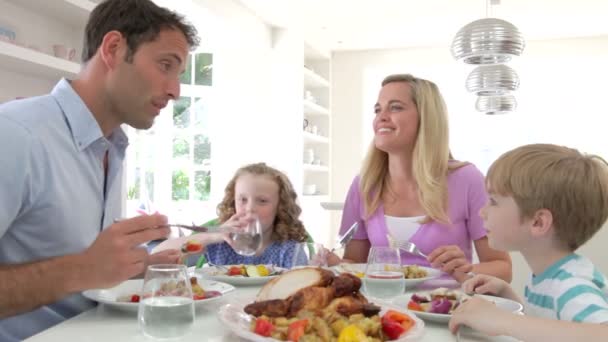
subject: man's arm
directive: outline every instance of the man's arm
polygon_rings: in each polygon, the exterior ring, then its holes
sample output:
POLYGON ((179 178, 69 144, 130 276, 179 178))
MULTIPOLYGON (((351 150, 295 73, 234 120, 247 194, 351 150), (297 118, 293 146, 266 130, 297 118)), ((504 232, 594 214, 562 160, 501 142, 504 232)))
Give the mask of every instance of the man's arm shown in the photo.
POLYGON ((140 216, 116 223, 103 231, 88 249, 79 254, 68 255, 25 264, 13 265, 0 265, 0 318, 20 314, 57 301, 70 294, 88 289, 112 287, 143 272, 147 264, 148 252, 139 246, 146 242, 166 237, 171 231, 166 225, 168 219, 160 214, 150 216, 140 216))
POLYGON ((38 262, 10 266, 0 265, 0 310, 0 319, 32 310, 57 301, 72 293, 79 291, 82 287, 79 283, 79 272, 69 271, 77 269, 77 256, 64 256, 38 262))

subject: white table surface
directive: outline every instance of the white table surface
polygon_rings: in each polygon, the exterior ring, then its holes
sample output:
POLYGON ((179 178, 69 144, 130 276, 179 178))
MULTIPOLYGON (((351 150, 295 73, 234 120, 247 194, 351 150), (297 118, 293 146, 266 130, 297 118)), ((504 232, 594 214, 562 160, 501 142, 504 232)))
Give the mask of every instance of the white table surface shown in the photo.
MULTIPOLYGON (((152 341, 140 333, 137 322, 137 314, 133 312, 125 312, 103 305, 99 306, 40 333, 26 340, 30 342, 63 342, 67 341, 92 342, 108 341, 112 342, 131 341, 152 341)), ((217 342, 221 341, 230 342, 244 341, 222 325, 217 314, 220 307, 230 302, 247 300, 249 303, 259 290, 260 286, 249 286, 247 287, 237 287, 237 290, 225 295, 223 299, 206 304, 196 310, 195 322, 191 332, 177 341, 208 342, 217 342)), ((439 324, 425 321, 425 333, 421 341, 456 341, 455 337, 448 331, 446 324, 439 324)), ((463 333, 459 341, 514 341, 510 338, 479 336, 479 334, 463 333)))

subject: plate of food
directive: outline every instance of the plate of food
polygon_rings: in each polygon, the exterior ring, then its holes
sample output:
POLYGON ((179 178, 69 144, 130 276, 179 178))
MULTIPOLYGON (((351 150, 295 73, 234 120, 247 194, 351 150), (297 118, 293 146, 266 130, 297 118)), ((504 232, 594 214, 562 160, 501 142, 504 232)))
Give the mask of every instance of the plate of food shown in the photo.
MULTIPOLYGON (((114 287, 106 289, 97 289, 87 290, 83 292, 84 296, 94 301, 119 309, 127 311, 137 311, 141 297, 140 296, 143 284, 143 279, 132 279, 124 282, 114 287)), ((225 294, 235 290, 235 287, 229 284, 217 281, 207 280, 196 277, 191 277, 190 280, 196 307, 219 299, 225 294)), ((176 284, 178 288, 184 284, 176 284)))
MULTIPOLYGON (((449 322, 452 313, 462 301, 466 300, 470 296, 459 290, 450 290, 446 288, 439 288, 435 290, 410 294, 398 297, 393 300, 393 304, 401 308, 406 308, 415 312, 421 318, 430 321, 445 323, 449 322)), ((495 296, 474 294, 475 295, 490 301, 499 307, 505 310, 516 313, 521 313, 523 309, 522 304, 512 300, 495 296)))
MULTIPOLYGON (((416 286, 426 281, 440 277, 442 272, 436 269, 415 265, 407 265, 402 267, 405 279, 406 289, 416 286)), ((343 263, 333 267, 334 270, 339 273, 345 272, 353 274, 361 278, 364 277, 367 264, 359 263, 360 264, 352 263, 343 263)))
POLYGON ((210 280, 219 281, 234 285, 262 285, 275 278, 285 271, 285 269, 274 265, 227 265, 225 266, 214 266, 199 268, 194 270, 194 273, 210 280))
POLYGON ((311 340, 337 340, 360 341, 370 340, 381 341, 416 341, 424 335, 424 322, 409 310, 386 303, 379 305, 370 302, 359 292, 361 280, 348 272, 337 275, 331 270, 309 267, 290 270, 263 286, 256 297, 224 305, 219 310, 219 318, 234 334, 251 341, 278 341, 297 340, 304 335, 311 340))

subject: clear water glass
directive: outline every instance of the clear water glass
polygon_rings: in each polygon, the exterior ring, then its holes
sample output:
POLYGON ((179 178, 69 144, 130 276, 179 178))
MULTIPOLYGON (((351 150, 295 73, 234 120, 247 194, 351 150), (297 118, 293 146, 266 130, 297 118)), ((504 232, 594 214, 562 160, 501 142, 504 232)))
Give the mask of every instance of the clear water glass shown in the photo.
POLYGON ((194 322, 195 314, 193 295, 187 270, 185 265, 170 264, 172 265, 149 265, 146 271, 138 313, 138 320, 141 331, 145 336, 157 339, 173 339, 182 337, 190 332, 194 322))
POLYGON ((367 296, 383 300, 387 300, 400 295, 404 293, 405 289, 405 280, 402 268, 400 253, 398 248, 390 247, 372 247, 369 252, 367 265, 363 281, 364 291, 367 296))
POLYGON ((259 219, 253 219, 250 224, 245 227, 229 233, 229 235, 231 242, 231 246, 234 250, 237 253, 244 256, 251 256, 256 254, 262 243, 262 227, 259 219))
POLYGON ((328 267, 327 260, 327 256, 328 252, 321 243, 307 242, 303 242, 295 245, 292 260, 291 267, 293 268, 311 266, 324 267, 328 267))

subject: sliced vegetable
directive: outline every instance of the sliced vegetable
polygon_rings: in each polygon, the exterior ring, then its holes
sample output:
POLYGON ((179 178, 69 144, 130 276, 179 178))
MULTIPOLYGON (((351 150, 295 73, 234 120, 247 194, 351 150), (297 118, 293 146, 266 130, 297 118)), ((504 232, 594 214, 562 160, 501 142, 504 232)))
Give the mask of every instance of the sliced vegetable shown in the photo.
MULTIPOLYGON (((395 321, 386 319, 383 318, 381 322, 382 322, 382 329, 383 331, 390 340, 398 339, 402 334, 406 332, 406 330, 402 325, 395 321)), ((358 340, 354 340, 352 341, 356 341, 358 340)))
POLYGON ((338 342, 358 342, 367 340, 367 336, 360 328, 353 324, 352 324, 345 327, 340 333, 338 338, 338 342))
POLYGON ((189 240, 184 244, 182 245, 181 250, 184 253, 197 253, 202 251, 203 247, 202 243, 194 240, 189 240))
POLYGON ((418 303, 423 303, 431 301, 427 298, 423 296, 420 296, 416 294, 414 294, 411 296, 411 300, 418 303))
POLYGON ((409 310, 418 311, 424 311, 422 307, 418 302, 411 300, 410 300, 407 306, 407 307, 409 310))
POLYGON ((259 318, 256 321, 254 331, 256 334, 267 337, 271 336, 272 333, 274 329, 274 325, 269 321, 265 319, 259 318))
POLYGON ((267 276, 271 273, 265 265, 258 265, 256 266, 258 274, 263 277, 266 276, 267 276))
POLYGON ((304 320, 299 320, 292 323, 288 325, 287 335, 287 339, 290 341, 297 342, 304 335, 306 327, 308 324, 308 320, 306 319, 302 319, 304 320))
POLYGON ((242 271, 241 273, 242 267, 238 266, 231 266, 228 271, 228 275, 231 276, 242 275, 242 271))
POLYGON ((248 265, 245 267, 247 276, 252 277, 260 277, 260 275, 256 266, 254 265, 248 265))
POLYGON ((432 301, 431 306, 430 312, 432 313, 443 314, 449 314, 450 311, 452 307, 452 303, 449 299, 443 298, 437 298, 432 301))
POLYGON ((394 310, 390 310, 382 316, 381 321, 383 330, 389 338, 393 339, 397 338, 414 326, 414 322, 411 317, 406 314, 394 310))

